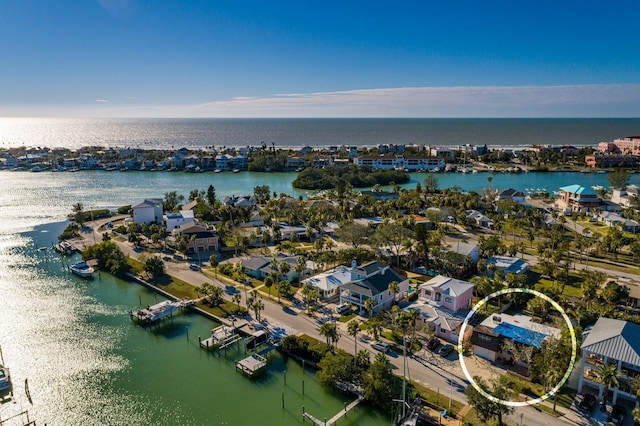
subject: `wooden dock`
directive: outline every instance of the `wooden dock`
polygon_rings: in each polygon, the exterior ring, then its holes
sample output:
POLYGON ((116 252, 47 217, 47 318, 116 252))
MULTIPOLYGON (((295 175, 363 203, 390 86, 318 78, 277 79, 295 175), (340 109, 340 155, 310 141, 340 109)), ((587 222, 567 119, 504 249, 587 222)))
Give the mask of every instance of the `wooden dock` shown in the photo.
POLYGON ((243 359, 236 363, 236 369, 247 375, 251 377, 261 371, 267 364, 267 359, 259 354, 255 354, 243 359))
POLYGON ((309 419, 315 424, 319 426, 331 426, 335 424, 338 420, 344 416, 361 402, 364 400, 364 396, 360 395, 357 399, 353 401, 342 410, 335 415, 329 420, 321 420, 317 418, 309 413, 305 412, 303 414, 303 419, 309 419))

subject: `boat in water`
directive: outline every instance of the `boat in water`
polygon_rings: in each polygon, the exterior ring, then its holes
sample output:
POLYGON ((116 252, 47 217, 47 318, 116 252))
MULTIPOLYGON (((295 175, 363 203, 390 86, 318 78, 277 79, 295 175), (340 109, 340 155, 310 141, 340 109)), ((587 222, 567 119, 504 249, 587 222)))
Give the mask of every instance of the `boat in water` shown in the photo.
POLYGON ((88 265, 85 261, 84 261, 73 264, 69 267, 70 271, 75 274, 83 278, 88 278, 92 277, 94 270, 93 268, 88 265))
POLYGON ((73 253, 74 249, 72 245, 68 242, 64 241, 61 242, 53 245, 54 250, 64 255, 70 255, 73 253))

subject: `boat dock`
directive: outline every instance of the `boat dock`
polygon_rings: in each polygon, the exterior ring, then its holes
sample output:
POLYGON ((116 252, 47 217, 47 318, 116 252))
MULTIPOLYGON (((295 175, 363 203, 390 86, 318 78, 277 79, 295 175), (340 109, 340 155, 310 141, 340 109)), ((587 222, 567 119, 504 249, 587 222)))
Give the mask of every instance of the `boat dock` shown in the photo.
POLYGON ((238 332, 239 327, 226 325, 222 325, 213 329, 209 338, 202 340, 199 339, 200 348, 201 347, 207 350, 216 349, 224 349, 233 344, 242 340, 242 336, 238 332))
POLYGON ((303 420, 308 419, 318 426, 331 426, 335 424, 338 420, 344 416, 361 402, 365 399, 363 395, 359 395, 358 398, 353 401, 342 410, 328 420, 327 419, 321 420, 317 418, 304 410, 303 415, 303 420))
POLYGON ((236 363, 236 370, 240 371, 247 376, 251 377, 260 372, 267 364, 267 358, 257 353, 243 359, 236 363))
POLYGON ((168 317, 172 317, 173 313, 182 308, 185 308, 193 302, 189 300, 184 300, 174 301, 166 300, 157 304, 141 309, 134 311, 129 311, 129 314, 132 320, 135 319, 140 324, 149 324, 168 317))

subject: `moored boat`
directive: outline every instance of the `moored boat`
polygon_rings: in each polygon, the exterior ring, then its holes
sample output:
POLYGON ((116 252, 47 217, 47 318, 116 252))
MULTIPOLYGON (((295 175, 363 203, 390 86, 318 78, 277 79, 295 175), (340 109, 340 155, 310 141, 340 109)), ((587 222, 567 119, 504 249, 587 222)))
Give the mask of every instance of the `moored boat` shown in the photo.
POLYGON ((84 261, 71 265, 69 268, 71 272, 79 276, 84 278, 88 278, 92 277, 92 275, 94 271, 95 270, 84 261))
POLYGON ((68 242, 64 241, 53 245, 55 251, 64 255, 70 255, 73 253, 74 249, 72 245, 68 242))

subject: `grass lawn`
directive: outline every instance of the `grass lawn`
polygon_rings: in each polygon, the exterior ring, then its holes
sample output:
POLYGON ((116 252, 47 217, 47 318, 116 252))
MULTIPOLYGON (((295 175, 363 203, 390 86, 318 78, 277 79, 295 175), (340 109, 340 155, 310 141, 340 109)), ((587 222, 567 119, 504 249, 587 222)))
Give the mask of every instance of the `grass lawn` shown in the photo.
POLYGON ((356 317, 357 315, 357 314, 353 312, 347 315, 341 315, 338 321, 342 323, 345 323, 356 317))
MULTIPOLYGON (((423 399, 444 409, 449 407, 449 399, 448 394, 449 390, 443 390, 438 394, 437 390, 433 390, 411 381, 411 384, 423 399)), ((450 412, 453 417, 465 406, 463 403, 452 399, 450 412)), ((482 423, 473 423, 477 425, 482 423)), ((467 416, 465 416, 465 420, 467 420, 467 416)), ((472 413, 469 411, 468 415, 472 413)))
POLYGON ((150 282, 155 285, 159 288, 171 294, 180 299, 184 298, 195 299, 198 297, 196 291, 196 287, 184 281, 171 277, 169 279, 165 279, 159 280, 155 279, 150 282))
POLYGON ((201 302, 197 303, 196 306, 201 309, 219 317, 224 318, 232 314, 237 307, 237 304, 231 302, 225 301, 220 305, 216 307, 211 307, 201 302))

